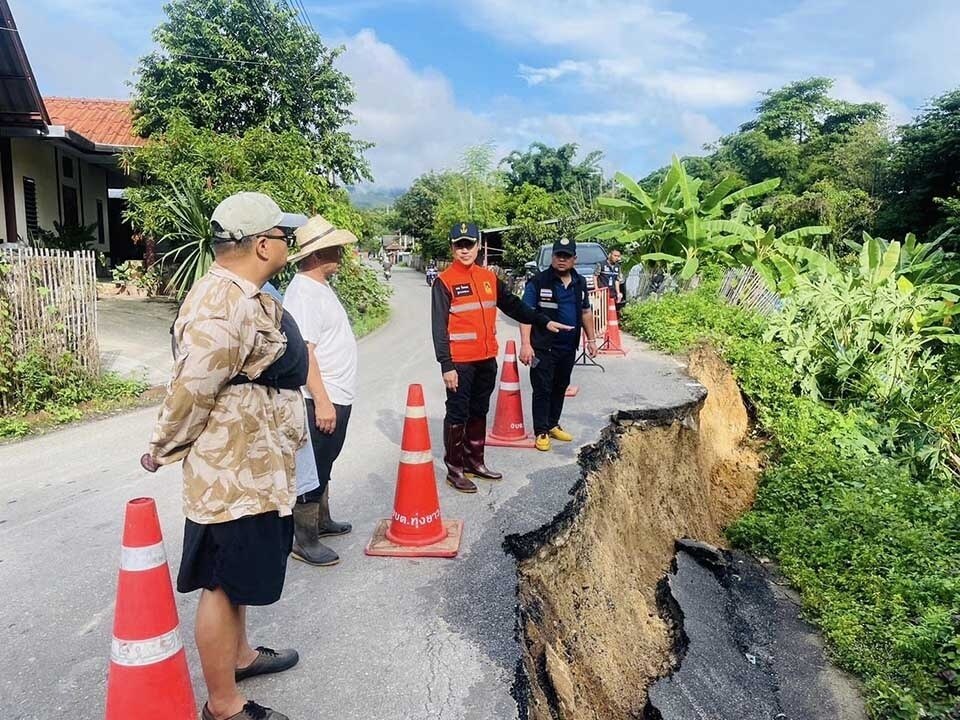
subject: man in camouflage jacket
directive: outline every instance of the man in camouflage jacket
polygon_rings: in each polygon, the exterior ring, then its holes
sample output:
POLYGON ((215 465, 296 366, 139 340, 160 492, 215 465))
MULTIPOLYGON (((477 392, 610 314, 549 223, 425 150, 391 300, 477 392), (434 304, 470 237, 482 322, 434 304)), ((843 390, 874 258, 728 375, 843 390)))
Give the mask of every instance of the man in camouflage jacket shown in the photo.
POLYGON ((306 347, 294 326, 286 335, 281 330, 282 307, 259 288, 285 265, 292 230, 284 226, 284 215, 270 198, 256 193, 239 193, 220 203, 212 218, 216 262, 188 293, 173 329, 178 354, 168 390, 142 464, 148 470, 183 460, 183 501, 186 523, 183 554, 177 584, 180 593, 202 589, 196 619, 196 639, 209 697, 202 714, 204 720, 286 720, 285 716, 246 699, 236 686, 237 679, 291 668, 299 658, 294 650, 251 649, 246 637, 245 606, 270 604, 280 597, 292 535, 291 509, 296 497, 294 455, 306 438, 303 400, 299 388, 306 377, 306 347))

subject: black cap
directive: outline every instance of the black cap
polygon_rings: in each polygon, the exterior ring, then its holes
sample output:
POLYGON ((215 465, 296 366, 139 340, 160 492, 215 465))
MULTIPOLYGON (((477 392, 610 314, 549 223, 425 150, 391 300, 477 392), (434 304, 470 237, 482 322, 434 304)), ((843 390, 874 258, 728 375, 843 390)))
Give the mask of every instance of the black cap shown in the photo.
POLYGON ((561 238, 554 242, 552 250, 553 254, 560 253, 564 253, 572 255, 576 255, 576 244, 574 240, 566 238, 561 238))
POLYGON ((475 243, 479 241, 480 237, 479 232, 475 224, 465 222, 456 223, 450 230, 449 239, 451 243, 463 240, 468 240, 475 243))

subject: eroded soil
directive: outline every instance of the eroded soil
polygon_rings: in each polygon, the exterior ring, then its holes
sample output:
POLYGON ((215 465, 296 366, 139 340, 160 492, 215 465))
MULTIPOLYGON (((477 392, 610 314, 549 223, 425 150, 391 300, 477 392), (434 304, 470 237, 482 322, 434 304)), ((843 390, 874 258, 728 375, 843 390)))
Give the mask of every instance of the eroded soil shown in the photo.
POLYGON ((688 373, 706 388, 706 398, 671 411, 620 413, 596 445, 584 449, 580 459, 585 471, 567 508, 548 526, 526 537, 508 538, 508 546, 519 557, 519 621, 525 649, 518 690, 522 713, 536 720, 591 720, 642 716, 648 686, 674 667, 677 638, 657 605, 658 584, 669 570, 676 538, 690 537, 722 546, 724 528, 753 503, 761 458, 748 438, 749 418, 730 368, 706 348, 691 355, 688 373))

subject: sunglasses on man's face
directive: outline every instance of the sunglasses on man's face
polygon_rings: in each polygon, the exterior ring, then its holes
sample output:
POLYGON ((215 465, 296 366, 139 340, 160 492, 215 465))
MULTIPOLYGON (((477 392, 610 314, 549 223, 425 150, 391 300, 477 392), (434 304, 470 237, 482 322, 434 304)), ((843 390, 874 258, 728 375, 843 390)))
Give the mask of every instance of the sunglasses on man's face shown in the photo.
POLYGON ((573 258, 572 254, 565 253, 561 253, 557 252, 559 253, 554 253, 554 257, 562 261, 567 261, 573 258))
POLYGON ((461 240, 453 243, 453 247, 458 250, 467 250, 471 249, 477 244, 473 241, 461 240))
POLYGON ((279 235, 275 234, 265 234, 262 236, 269 239, 280 240, 284 241, 288 247, 293 247, 296 243, 296 238, 295 231, 291 228, 276 228, 284 234, 279 235))

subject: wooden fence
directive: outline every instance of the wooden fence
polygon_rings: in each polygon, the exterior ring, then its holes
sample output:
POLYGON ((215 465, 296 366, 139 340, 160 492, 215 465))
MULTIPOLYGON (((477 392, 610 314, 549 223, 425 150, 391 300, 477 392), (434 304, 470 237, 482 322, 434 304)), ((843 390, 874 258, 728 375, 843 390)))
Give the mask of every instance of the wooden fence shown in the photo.
POLYGON ((782 301, 779 295, 768 288, 760 275, 752 268, 729 269, 726 273, 721 287, 720 294, 729 304, 742 307, 764 315, 775 313, 781 308, 782 301))
POLYGON ((13 327, 13 349, 16 357, 20 357, 30 350, 36 350, 52 358, 71 353, 85 370, 93 374, 100 373, 100 362, 97 325, 96 255, 93 251, 69 252, 47 249, 13 247, 0 249, 0 261, 8 265, 8 271, 0 277, 0 292, 9 300, 13 327))

